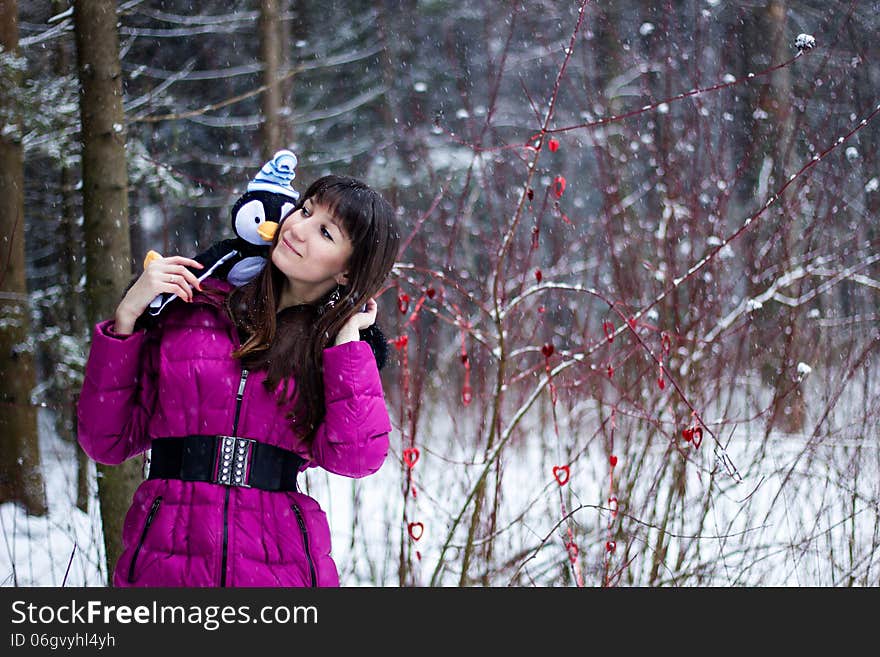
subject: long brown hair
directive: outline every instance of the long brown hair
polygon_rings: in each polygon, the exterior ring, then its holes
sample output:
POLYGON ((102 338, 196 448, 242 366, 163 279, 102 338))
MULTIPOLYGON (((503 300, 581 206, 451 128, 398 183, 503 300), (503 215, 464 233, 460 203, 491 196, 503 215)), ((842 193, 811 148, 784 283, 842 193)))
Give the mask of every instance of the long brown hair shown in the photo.
MULTIPOLYGON (((241 359, 245 368, 267 370, 266 387, 271 391, 277 390, 280 382, 284 384, 278 398, 279 404, 293 402, 292 420, 307 441, 311 441, 326 412, 324 397, 322 351, 332 344, 342 326, 372 296, 378 292, 395 262, 400 240, 394 209, 381 195, 355 178, 331 175, 316 180, 301 197, 294 211, 300 208, 308 199, 328 209, 341 223, 352 242, 353 250, 347 265, 348 284, 336 286, 340 299, 331 307, 327 305, 333 289, 313 303, 294 306, 277 311, 285 277, 269 258, 266 266, 254 280, 232 291, 227 300, 227 311, 237 327, 244 344, 231 355, 241 359)), ((276 248, 281 230, 279 226, 270 249, 276 248)))

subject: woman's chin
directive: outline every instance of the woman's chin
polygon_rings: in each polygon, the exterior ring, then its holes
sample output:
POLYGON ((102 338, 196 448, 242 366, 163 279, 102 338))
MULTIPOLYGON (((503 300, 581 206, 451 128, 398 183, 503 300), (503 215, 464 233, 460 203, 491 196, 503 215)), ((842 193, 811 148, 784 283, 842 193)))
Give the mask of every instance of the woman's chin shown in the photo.
POLYGON ((285 254, 283 251, 284 247, 280 248, 275 250, 271 257, 271 261, 275 266, 279 270, 286 275, 290 273, 292 259, 297 256, 288 250, 285 254))

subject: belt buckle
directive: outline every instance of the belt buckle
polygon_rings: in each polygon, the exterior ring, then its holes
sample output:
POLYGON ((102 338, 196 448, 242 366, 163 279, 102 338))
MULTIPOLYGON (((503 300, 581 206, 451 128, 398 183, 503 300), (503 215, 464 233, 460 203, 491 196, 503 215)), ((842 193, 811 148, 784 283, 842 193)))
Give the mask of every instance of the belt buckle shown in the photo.
POLYGON ((252 487, 247 483, 249 472, 249 465, 252 445, 256 440, 232 436, 217 436, 220 440, 218 448, 218 464, 215 479, 216 483, 229 486, 252 487))

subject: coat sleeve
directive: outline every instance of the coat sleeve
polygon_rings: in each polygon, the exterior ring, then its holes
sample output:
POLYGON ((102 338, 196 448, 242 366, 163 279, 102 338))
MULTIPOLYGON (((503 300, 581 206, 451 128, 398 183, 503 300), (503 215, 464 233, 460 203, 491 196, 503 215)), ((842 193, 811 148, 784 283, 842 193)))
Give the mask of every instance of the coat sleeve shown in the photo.
POLYGON ((156 379, 158 348, 156 336, 144 330, 139 330, 127 336, 114 334, 112 319, 96 325, 85 371, 83 384, 78 403, 78 439, 84 451, 95 461, 106 464, 118 464, 149 449, 150 441, 147 429, 156 401, 156 379))
POLYGON ((326 414, 315 435, 312 445, 312 456, 316 464, 336 474, 357 478, 371 474, 378 470, 386 458, 389 446, 389 434, 392 429, 376 361, 370 346, 366 341, 356 340, 327 348, 323 352, 323 372, 326 414))

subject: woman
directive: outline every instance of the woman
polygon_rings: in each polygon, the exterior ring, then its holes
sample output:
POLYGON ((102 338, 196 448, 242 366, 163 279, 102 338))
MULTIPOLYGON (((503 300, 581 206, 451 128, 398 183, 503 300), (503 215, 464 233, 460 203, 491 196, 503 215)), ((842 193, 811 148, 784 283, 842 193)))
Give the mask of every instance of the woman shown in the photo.
POLYGON ((329 525, 317 501, 297 491, 296 473, 314 465, 344 476, 361 477, 377 471, 385 459, 391 427, 373 349, 358 336, 376 320, 376 295, 395 261, 399 240, 392 207, 372 189, 352 178, 328 176, 315 181, 275 232, 269 264, 254 280, 240 288, 209 278, 200 285, 187 267, 199 267, 195 261, 179 256, 154 259, 120 302, 113 319, 96 325, 79 404, 79 440, 86 453, 100 463, 116 464, 151 449, 150 477, 138 487, 123 527, 123 551, 112 578, 115 586, 339 586, 338 574, 330 553, 329 525), (157 293, 172 292, 189 303, 170 306, 155 326, 140 329, 138 319, 157 293))

